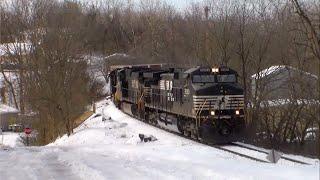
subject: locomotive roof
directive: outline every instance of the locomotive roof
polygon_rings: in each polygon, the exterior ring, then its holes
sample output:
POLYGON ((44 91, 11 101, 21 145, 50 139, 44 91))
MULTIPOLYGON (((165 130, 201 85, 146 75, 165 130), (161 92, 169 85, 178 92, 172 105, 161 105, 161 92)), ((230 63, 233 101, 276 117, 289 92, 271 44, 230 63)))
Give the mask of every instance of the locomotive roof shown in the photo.
MULTIPOLYGON (((110 68, 111 70, 115 70, 117 69, 122 70, 126 69, 130 71, 135 74, 145 74, 142 76, 148 77, 152 77, 159 76, 159 74, 162 74, 161 77, 168 77, 171 75, 166 75, 166 74, 175 73, 184 73, 183 77, 189 76, 191 74, 211 74, 212 72, 212 68, 207 66, 208 67, 202 67, 200 66, 194 67, 187 69, 181 68, 177 68, 173 66, 169 66, 168 64, 142 64, 138 65, 123 65, 111 66, 110 68)), ((238 75, 236 71, 228 67, 224 66, 220 66, 219 69, 219 74, 234 74, 238 75)), ((175 75, 173 74, 172 74, 173 77, 175 75)))
MULTIPOLYGON (((198 67, 194 67, 189 69, 184 72, 186 74, 203 73, 211 73, 211 70, 213 70, 209 67, 204 67, 196 66, 198 67)), ((219 68, 219 73, 222 74, 236 74, 238 73, 234 70, 228 67, 225 66, 221 66, 217 68, 219 68)))
POLYGON ((163 64, 163 63, 161 64, 145 64, 129 65, 114 65, 110 66, 110 69, 111 71, 116 69, 129 68, 147 68, 158 69, 163 67, 167 65, 168 64, 163 64))
POLYGON ((151 78, 160 77, 162 73, 168 72, 164 70, 160 70, 154 71, 155 70, 151 70, 149 71, 143 72, 143 76, 146 78, 151 78))
POLYGON ((163 77, 172 78, 174 77, 174 73, 164 73, 159 76, 163 77))
POLYGON ((199 68, 200 70, 200 66, 196 66, 198 67, 191 68, 185 71, 184 73, 186 74, 190 74, 198 70, 199 68))

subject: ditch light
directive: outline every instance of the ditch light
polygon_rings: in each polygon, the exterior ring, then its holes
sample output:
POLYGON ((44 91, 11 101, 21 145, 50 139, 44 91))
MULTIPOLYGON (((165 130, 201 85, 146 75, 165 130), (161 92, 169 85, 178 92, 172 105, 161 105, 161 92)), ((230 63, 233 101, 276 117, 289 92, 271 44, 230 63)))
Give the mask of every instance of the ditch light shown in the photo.
POLYGON ((235 113, 236 115, 240 115, 240 110, 236 110, 235 113))

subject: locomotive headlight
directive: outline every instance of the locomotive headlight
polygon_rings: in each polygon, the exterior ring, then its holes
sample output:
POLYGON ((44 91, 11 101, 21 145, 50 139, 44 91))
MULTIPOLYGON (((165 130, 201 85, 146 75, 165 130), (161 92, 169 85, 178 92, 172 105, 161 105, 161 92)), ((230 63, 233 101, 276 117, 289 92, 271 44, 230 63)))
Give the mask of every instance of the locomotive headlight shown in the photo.
POLYGON ((236 115, 239 115, 240 113, 239 109, 238 111, 237 109, 235 112, 236 115))
POLYGON ((210 113, 213 117, 215 115, 215 111, 211 111, 210 113))
POLYGON ((219 69, 217 68, 212 68, 212 72, 217 73, 219 72, 219 69))

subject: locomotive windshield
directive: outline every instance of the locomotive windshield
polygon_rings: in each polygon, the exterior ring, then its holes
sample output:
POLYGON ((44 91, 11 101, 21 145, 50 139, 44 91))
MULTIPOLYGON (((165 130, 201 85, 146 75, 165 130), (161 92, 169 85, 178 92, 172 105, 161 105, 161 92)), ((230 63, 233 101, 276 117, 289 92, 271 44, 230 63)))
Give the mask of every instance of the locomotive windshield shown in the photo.
POLYGON ((217 75, 217 81, 223 83, 235 83, 237 80, 235 74, 230 74, 228 75, 217 75))
POLYGON ((215 79, 215 75, 193 75, 192 79, 193 83, 212 83, 216 82, 221 83, 233 83, 237 82, 236 75, 234 74, 231 74, 227 75, 217 75, 216 78, 218 79, 215 79))
POLYGON ((215 82, 215 78, 214 75, 194 75, 193 78, 193 83, 213 83, 215 82))

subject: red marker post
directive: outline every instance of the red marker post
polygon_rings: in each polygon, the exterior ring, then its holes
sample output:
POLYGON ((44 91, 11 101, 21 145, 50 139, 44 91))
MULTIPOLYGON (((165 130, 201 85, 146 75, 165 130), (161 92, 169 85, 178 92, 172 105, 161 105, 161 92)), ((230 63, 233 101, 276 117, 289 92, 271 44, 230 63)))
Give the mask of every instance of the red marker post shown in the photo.
POLYGON ((29 135, 31 134, 32 130, 32 129, 28 127, 24 129, 25 135, 26 133, 26 139, 27 137, 26 141, 27 139, 27 146, 29 146, 29 135))

